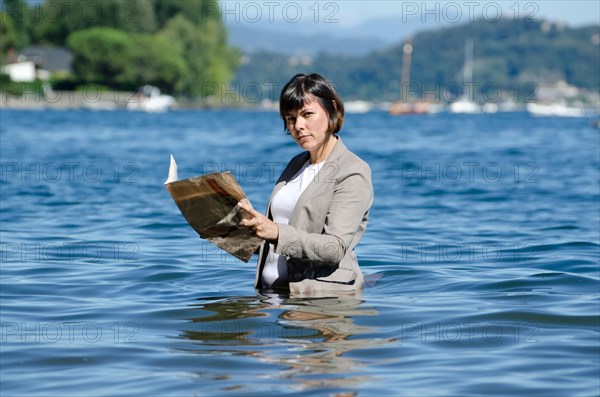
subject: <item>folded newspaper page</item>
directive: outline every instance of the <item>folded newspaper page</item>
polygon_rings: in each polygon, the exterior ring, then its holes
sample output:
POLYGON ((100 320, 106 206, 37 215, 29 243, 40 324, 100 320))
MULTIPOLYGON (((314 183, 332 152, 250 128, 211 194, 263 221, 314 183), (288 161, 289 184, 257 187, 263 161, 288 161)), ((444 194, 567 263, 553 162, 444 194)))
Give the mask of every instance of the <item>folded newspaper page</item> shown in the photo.
POLYGON ((208 174, 182 180, 178 180, 176 161, 171 154, 171 159, 168 178, 165 182, 165 186, 190 226, 203 238, 215 245, 245 262, 247 262, 255 251, 261 244, 262 240, 255 236, 250 229, 238 226, 244 216, 244 211, 237 206, 238 202, 246 197, 241 187, 230 172, 223 172, 208 174))

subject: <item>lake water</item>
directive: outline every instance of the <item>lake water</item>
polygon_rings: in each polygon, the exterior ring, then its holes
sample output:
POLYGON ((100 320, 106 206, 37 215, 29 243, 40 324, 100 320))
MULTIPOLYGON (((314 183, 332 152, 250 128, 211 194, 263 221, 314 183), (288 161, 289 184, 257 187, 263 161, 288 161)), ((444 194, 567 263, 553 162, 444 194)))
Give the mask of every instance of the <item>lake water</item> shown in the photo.
POLYGON ((199 239, 183 218, 163 186, 172 152, 178 161, 180 178, 225 169, 232 170, 256 208, 263 211, 275 179, 298 147, 284 134, 277 113, 229 110, 143 114, 120 112, 1 110, 1 395, 78 396, 330 395, 467 396, 483 395, 588 396, 600 395, 600 277, 600 135, 589 119, 534 118, 522 113, 488 115, 391 117, 382 112, 348 116, 342 134, 346 145, 371 164, 376 196, 367 231, 357 250, 361 267, 371 282, 356 298, 294 299, 258 295, 253 286, 256 258, 246 265, 199 239))

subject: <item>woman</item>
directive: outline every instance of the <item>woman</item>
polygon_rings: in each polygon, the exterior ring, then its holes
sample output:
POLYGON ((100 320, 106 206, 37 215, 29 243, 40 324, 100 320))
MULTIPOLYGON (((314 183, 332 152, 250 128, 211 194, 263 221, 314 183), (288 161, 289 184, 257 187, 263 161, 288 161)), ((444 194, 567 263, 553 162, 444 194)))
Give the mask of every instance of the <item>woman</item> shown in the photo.
POLYGON ((365 230, 373 197, 370 168, 365 162, 348 150, 338 135, 344 121, 344 108, 342 102, 329 82, 317 74, 297 74, 285 85, 280 95, 280 112, 285 129, 305 152, 293 157, 279 178, 272 193, 265 216, 252 209, 246 199, 237 204, 248 213, 240 225, 253 229, 256 235, 265 241, 260 249, 255 285, 260 290, 289 290, 290 294, 311 294, 327 291, 353 291, 362 288, 364 281, 354 250, 365 230))

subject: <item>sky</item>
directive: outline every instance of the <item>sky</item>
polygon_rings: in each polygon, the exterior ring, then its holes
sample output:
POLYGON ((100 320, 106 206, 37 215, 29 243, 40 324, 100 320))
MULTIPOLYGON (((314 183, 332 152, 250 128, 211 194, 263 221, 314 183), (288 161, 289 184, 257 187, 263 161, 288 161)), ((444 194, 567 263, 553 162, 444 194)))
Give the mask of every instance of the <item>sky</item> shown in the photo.
MULTIPOLYGON (((370 20, 395 17, 401 20, 405 18, 419 18, 429 23, 436 18, 443 22, 466 22, 472 17, 494 19, 499 9, 501 17, 512 17, 516 15, 544 18, 554 20, 560 20, 574 26, 594 23, 600 25, 600 1, 596 0, 498 0, 494 1, 482 0, 433 1, 427 0, 306 0, 219 0, 221 11, 231 24, 233 18, 238 23, 249 23, 263 25, 278 21, 298 23, 294 26, 306 26, 307 22, 324 25, 336 25, 344 28, 357 27, 370 20), (257 18, 257 11, 261 16, 257 18)), ((45 0, 25 0, 30 4, 37 4, 45 0)))
POLYGON ((490 20, 500 17, 511 18, 516 16, 559 20, 573 26, 595 23, 600 23, 600 2, 593 0, 563 1, 559 0, 524 1, 509 0, 491 1, 466 0, 450 1, 350 0, 298 0, 294 1, 266 0, 249 1, 243 0, 221 0, 220 5, 223 16, 229 22, 263 25, 276 22, 286 22, 298 27, 305 26, 309 23, 316 25, 335 25, 343 28, 358 27, 368 21, 383 18, 388 19, 394 17, 403 22, 409 18, 419 19, 425 23, 438 22, 466 22, 470 19, 484 18, 490 20))
POLYGON ((415 16, 431 20, 436 17, 441 20, 445 19, 451 21, 460 17, 465 21, 470 17, 495 19, 497 10, 501 10, 502 16, 511 18, 517 15, 545 18, 564 21, 571 25, 579 25, 600 22, 600 2, 593 0, 566 1, 555 0, 533 1, 516 1, 512 0, 504 1, 400 1, 388 0, 382 1, 338 0, 340 24, 358 25, 368 19, 393 16, 403 17, 415 16))

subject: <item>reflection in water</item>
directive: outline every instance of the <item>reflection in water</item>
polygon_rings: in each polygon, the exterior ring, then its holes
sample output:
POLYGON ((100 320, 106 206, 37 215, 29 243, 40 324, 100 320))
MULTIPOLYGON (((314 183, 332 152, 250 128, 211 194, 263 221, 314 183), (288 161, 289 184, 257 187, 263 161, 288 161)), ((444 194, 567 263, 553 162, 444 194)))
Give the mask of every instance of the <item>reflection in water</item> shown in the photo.
POLYGON ((368 335, 378 331, 373 327, 358 325, 360 317, 379 315, 374 308, 366 306, 359 295, 319 298, 290 298, 286 296, 273 294, 206 300, 197 306, 198 316, 191 319, 182 332, 182 337, 201 343, 193 351, 200 354, 223 353, 255 357, 263 363, 269 363, 285 366, 284 370, 274 371, 272 377, 288 378, 298 382, 299 388, 326 387, 352 387, 372 379, 362 368, 367 364, 348 353, 361 349, 376 347, 390 343, 394 339, 369 338, 368 335))

